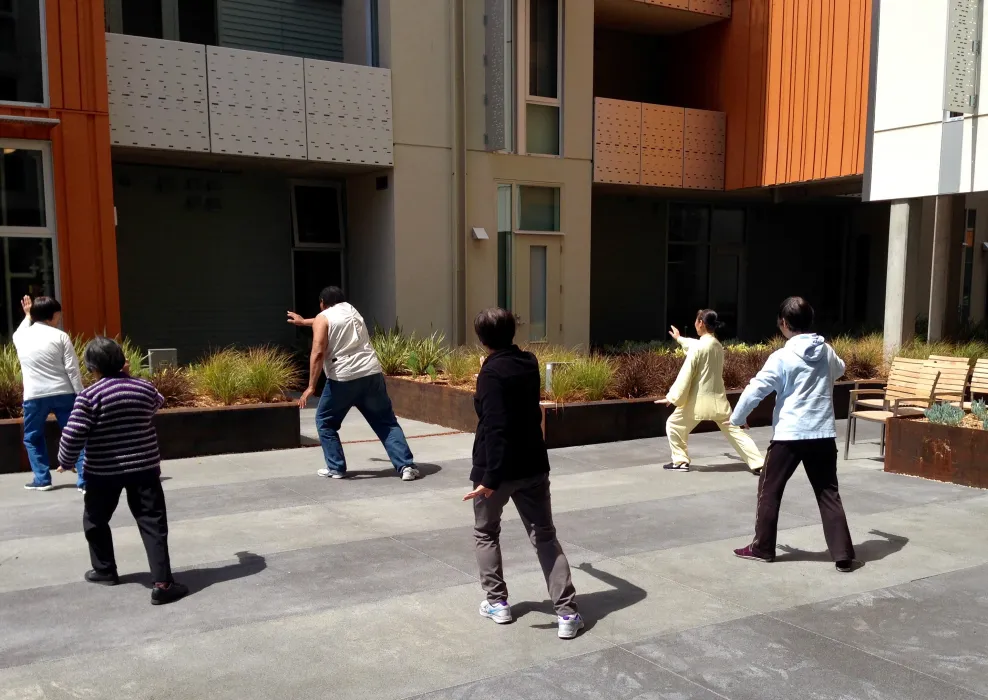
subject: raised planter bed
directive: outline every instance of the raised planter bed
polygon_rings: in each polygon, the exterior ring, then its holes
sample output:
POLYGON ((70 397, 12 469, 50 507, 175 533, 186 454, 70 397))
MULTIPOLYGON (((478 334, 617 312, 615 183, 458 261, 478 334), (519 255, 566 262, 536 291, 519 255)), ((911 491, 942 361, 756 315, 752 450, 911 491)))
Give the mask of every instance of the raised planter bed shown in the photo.
MULTIPOLYGON (((547 446, 554 448, 665 436, 665 422, 671 412, 671 407, 654 404, 653 399, 626 399, 594 402, 577 402, 562 404, 543 404, 543 428, 547 446)), ((475 431, 477 421, 471 393, 452 388, 446 385, 412 381, 398 378, 387 378, 388 390, 397 415, 403 417, 469 432, 475 431)), ((853 382, 840 382, 835 386, 834 397, 835 411, 838 418, 846 418, 849 400, 849 391, 856 386, 863 388, 878 387, 881 383, 853 382)), ((749 417, 751 427, 763 427, 771 424, 775 395, 766 399, 749 417)), ((694 432, 719 430, 714 422, 703 422, 694 432)), ((736 403, 742 391, 732 391, 727 394, 732 406, 736 403)))
MULTIPOLYGON (((299 410, 294 402, 208 408, 183 408, 163 409, 156 414, 155 423, 163 459, 176 459, 211 455, 297 448, 301 446, 299 410)), ((23 421, 18 420, 0 420, 0 473, 28 471, 29 467, 22 439, 23 421)), ((46 427, 48 447, 54 465, 61 430, 51 417, 46 427)))
POLYGON ((934 480, 981 488, 988 488, 988 431, 935 424, 920 420, 903 418, 895 418, 887 421, 886 451, 884 468, 886 472, 916 476, 934 480))

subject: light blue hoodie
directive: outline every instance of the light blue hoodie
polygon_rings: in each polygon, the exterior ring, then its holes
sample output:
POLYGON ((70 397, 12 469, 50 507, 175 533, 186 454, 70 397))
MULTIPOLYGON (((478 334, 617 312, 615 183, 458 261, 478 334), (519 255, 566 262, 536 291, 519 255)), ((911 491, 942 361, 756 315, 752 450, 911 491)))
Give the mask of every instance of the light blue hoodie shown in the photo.
POLYGON ((742 394, 729 421, 736 426, 744 425, 751 411, 772 392, 777 392, 773 418, 774 440, 783 441, 836 438, 836 431, 833 401, 833 384, 844 374, 845 364, 820 335, 808 333, 794 336, 782 348, 771 355, 764 366, 751 381, 742 394))

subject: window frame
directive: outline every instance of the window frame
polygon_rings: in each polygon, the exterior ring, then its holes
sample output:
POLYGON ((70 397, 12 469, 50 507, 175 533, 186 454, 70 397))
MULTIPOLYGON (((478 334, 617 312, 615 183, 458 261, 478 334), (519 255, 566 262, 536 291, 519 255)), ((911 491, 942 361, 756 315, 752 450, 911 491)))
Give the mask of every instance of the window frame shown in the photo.
POLYGON ((42 102, 9 101, 0 99, 0 105, 8 106, 48 108, 50 104, 50 94, 48 60, 47 29, 47 23, 46 0, 20 0, 26 2, 37 2, 39 10, 40 46, 43 98, 42 102))
POLYGON ((345 208, 345 189, 343 183, 317 180, 293 179, 289 181, 292 225, 293 250, 334 250, 345 251, 346 247, 345 208), (296 187, 322 187, 335 189, 337 193, 340 239, 339 243, 324 243, 302 242, 299 238, 296 192, 296 187))
POLYGON ((563 199, 564 189, 561 183, 554 183, 523 181, 511 181, 512 189, 512 233, 516 235, 551 236, 565 236, 564 231, 565 227, 563 221, 563 199), (558 190, 558 197, 559 231, 548 231, 532 230, 521 228, 521 195, 520 191, 522 187, 529 187, 558 190))
POLYGON ((557 11, 557 45, 556 98, 547 98, 530 94, 530 58, 531 0, 516 0, 515 11, 515 41, 516 45, 515 68, 515 125, 514 134, 516 154, 553 158, 564 158, 564 125, 563 112, 564 90, 564 64, 565 44, 564 30, 565 0, 558 0, 557 11), (558 110, 559 154, 528 153, 527 145, 527 110, 529 104, 554 107, 558 110))

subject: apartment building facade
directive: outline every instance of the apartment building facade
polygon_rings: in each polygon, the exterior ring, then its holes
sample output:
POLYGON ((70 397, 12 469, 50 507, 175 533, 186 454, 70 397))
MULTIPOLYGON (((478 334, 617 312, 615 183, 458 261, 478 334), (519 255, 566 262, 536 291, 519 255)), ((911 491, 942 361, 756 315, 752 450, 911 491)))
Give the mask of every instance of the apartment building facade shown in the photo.
POLYGON ((316 292, 328 283, 342 284, 370 321, 425 333, 441 330, 452 343, 472 342, 471 318, 482 308, 500 303, 520 317, 520 340, 588 346, 660 338, 669 324, 688 326, 697 307, 722 310, 732 335, 754 341, 772 332, 778 299, 794 292, 812 298, 828 330, 881 326, 884 316, 890 204, 861 201, 871 70, 872 0, 817 4, 786 0, 8 0, 0 0, 0 29, 16 40, 15 52, 0 51, 0 135, 5 191, 0 228, 5 270, 0 336, 10 333, 20 293, 57 293, 66 304, 66 325, 75 332, 124 332, 146 347, 178 347, 181 361, 230 343, 295 343, 295 331, 283 321, 287 308, 314 313, 316 292))

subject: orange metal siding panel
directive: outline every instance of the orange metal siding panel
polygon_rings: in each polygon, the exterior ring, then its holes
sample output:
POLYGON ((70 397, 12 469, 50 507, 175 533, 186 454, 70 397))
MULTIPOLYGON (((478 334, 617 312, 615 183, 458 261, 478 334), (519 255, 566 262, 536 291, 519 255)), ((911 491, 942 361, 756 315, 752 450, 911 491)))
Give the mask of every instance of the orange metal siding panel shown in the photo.
POLYGON ((867 134, 867 113, 870 90, 870 65, 872 14, 872 3, 864 1, 862 11, 863 16, 862 27, 862 39, 859 52, 860 56, 860 84, 858 88, 858 106, 857 123, 855 173, 863 173, 865 162, 865 142, 867 134))
POLYGON ((848 0, 851 20, 848 33, 848 57, 846 67, 846 81, 848 89, 844 104, 845 126, 845 135, 842 141, 841 158, 841 175, 856 172, 855 164, 857 148, 856 140, 858 132, 860 101, 860 82, 858 78, 861 58, 860 54, 862 29, 860 25, 862 16, 861 7, 863 0, 848 0))
MULTIPOLYGON (((761 184, 765 157, 765 149, 762 144, 763 136, 766 131, 767 102, 766 98, 767 66, 769 47, 769 37, 768 8, 765 0, 755 0, 748 3, 749 41, 748 79, 748 98, 746 102, 744 149, 743 187, 753 187, 761 184)), ((728 158, 733 157, 729 150, 728 158)))
POLYGON ((847 84, 848 40, 851 21, 850 9, 847 2, 837 2, 835 6, 834 21, 834 35, 831 62, 833 66, 829 88, 829 103, 830 119, 827 137, 827 160, 822 177, 836 177, 841 175, 843 142, 845 135, 845 102, 848 96, 848 88, 855 89, 847 84))
POLYGON ((103 307, 103 325, 109 335, 115 336, 120 334, 121 330, 117 254, 115 212, 113 197, 113 186, 109 116, 101 114, 92 119, 93 139, 98 196, 96 213, 99 217, 99 239, 102 251, 102 261, 101 270, 104 292, 102 301, 103 307))
POLYGON ((809 6, 807 32, 807 63, 803 106, 804 122, 803 150, 797 177, 802 180, 811 180, 816 156, 816 146, 818 135, 819 108, 818 97, 820 85, 821 52, 823 21, 821 15, 821 2, 812 2, 809 6))
POLYGON ((683 185, 686 188, 724 190, 726 121, 724 113, 704 110, 685 109, 683 185))
POLYGON ((54 109, 64 106, 62 66, 62 51, 60 29, 61 24, 60 5, 60 0, 49 0, 46 4, 46 47, 48 67, 49 95, 49 103, 54 109))
POLYGON ((818 179, 822 178, 826 168, 830 112, 829 87, 831 80, 831 73, 832 61, 828 59, 833 55, 833 6, 829 3, 824 3, 821 9, 820 54, 817 83, 817 123, 815 131, 814 158, 812 169, 806 172, 808 179, 818 179))
POLYGON ((804 149, 805 121, 806 76, 808 59, 809 0, 797 0, 795 18, 795 36, 790 103, 789 155, 787 163, 786 181, 791 182, 801 180, 800 171, 804 149))
POLYGON ((684 177, 684 147, 685 109, 681 108, 648 104, 642 104, 641 185, 669 187, 683 187, 684 177))
POLYGON ((781 4, 781 0, 764 0, 768 15, 767 21, 769 34, 766 73, 764 149, 763 165, 757 185, 773 183, 777 181, 780 162, 782 123, 781 103, 782 87, 782 68, 784 57, 784 14, 777 6, 781 4))
POLYGON ((73 110, 82 110, 80 65, 79 60, 80 52, 79 31, 76 0, 58 0, 60 8, 60 23, 59 30, 62 59, 61 65, 62 75, 63 108, 73 110))
POLYGON ((641 177, 641 153, 642 103, 600 98, 595 98, 594 181, 604 183, 639 184, 641 177))

